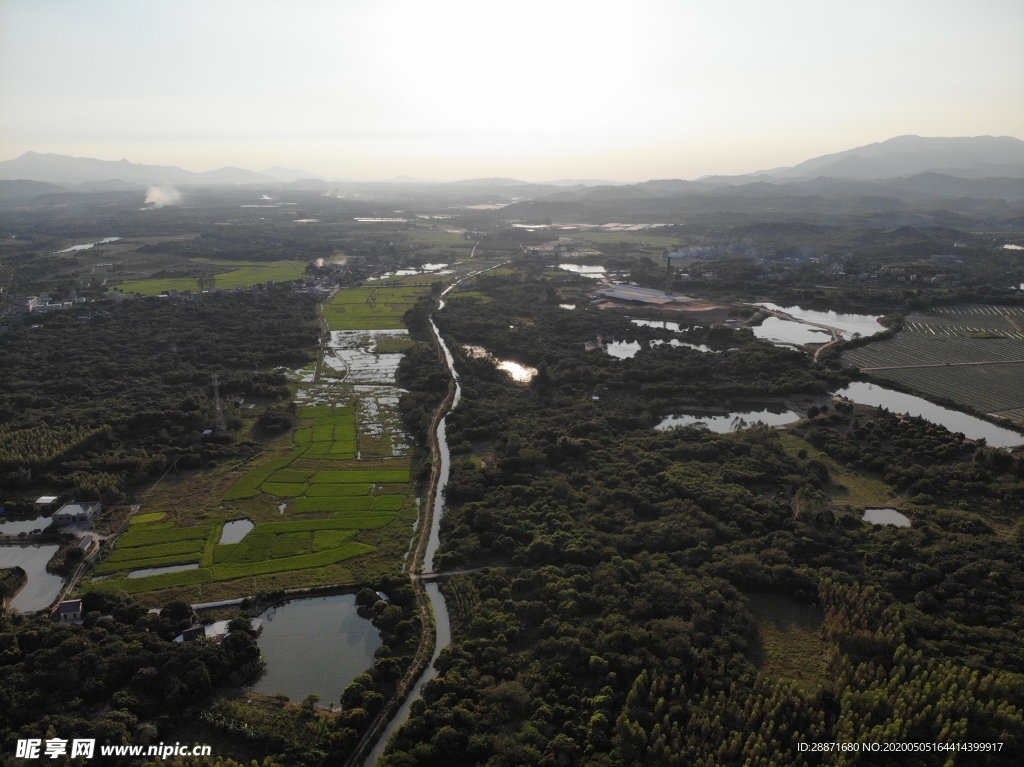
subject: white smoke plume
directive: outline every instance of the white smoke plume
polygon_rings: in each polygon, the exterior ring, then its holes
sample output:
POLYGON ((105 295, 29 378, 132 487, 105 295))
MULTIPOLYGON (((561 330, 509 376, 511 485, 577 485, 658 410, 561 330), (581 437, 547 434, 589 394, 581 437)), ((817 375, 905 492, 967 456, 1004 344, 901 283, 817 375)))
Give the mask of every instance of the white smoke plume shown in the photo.
POLYGON ((181 193, 172 187, 162 186, 149 186, 145 203, 151 204, 156 208, 161 208, 166 206, 181 205, 181 193))

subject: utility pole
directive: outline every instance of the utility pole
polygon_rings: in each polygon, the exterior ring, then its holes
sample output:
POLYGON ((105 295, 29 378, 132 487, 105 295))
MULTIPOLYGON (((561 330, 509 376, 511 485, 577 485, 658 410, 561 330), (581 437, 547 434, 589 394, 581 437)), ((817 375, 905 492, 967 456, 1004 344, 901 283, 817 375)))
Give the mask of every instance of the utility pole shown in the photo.
POLYGON ((215 401, 215 415, 216 431, 222 433, 227 431, 226 423, 221 404, 219 393, 219 378, 217 374, 211 375, 215 401))

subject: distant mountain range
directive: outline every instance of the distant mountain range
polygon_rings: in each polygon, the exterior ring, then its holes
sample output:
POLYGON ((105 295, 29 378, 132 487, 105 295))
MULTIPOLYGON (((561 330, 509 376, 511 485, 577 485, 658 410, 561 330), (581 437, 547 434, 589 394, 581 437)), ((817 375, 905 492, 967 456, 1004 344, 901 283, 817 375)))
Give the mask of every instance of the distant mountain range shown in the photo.
POLYGON ((749 198, 789 196, 954 198, 958 197, 1024 201, 1024 140, 1003 136, 936 138, 901 136, 889 140, 807 160, 797 165, 735 176, 709 176, 693 181, 671 179, 625 184, 588 179, 566 179, 539 184, 503 177, 478 178, 441 184, 400 176, 389 182, 326 181, 322 176, 301 170, 275 166, 258 172, 232 167, 197 173, 174 166, 149 165, 27 152, 14 160, 0 161, 0 199, 29 199, 44 194, 71 191, 136 191, 151 185, 287 185, 293 189, 322 190, 359 186, 373 195, 388 196, 388 189, 402 187, 402 194, 445 193, 488 195, 515 200, 531 199, 558 202, 589 202, 667 198, 690 195, 718 198, 741 196, 749 198))
POLYGON ((863 180, 875 180, 908 177, 924 173, 933 173, 964 178, 1024 178, 1024 141, 1009 136, 949 137, 925 137, 906 135, 852 149, 807 160, 795 166, 778 168, 745 175, 703 177, 701 181, 720 181, 728 183, 745 183, 758 179, 806 179, 824 177, 863 180))
POLYGON ((99 182, 117 181, 129 188, 143 188, 149 185, 171 184, 178 185, 222 185, 287 183, 310 178, 323 178, 316 174, 294 169, 275 167, 259 172, 233 167, 227 167, 205 172, 193 172, 174 166, 136 164, 127 160, 111 161, 73 157, 56 154, 42 154, 30 151, 12 160, 0 161, 0 180, 28 180, 58 184, 90 185, 99 182))

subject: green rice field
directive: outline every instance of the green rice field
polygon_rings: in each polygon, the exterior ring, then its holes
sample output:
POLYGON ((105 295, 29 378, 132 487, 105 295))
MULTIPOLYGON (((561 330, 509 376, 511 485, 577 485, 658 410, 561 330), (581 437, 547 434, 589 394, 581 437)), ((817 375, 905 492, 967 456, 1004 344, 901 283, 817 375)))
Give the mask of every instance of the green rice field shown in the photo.
POLYGON ((422 287, 388 287, 375 288, 353 288, 338 291, 323 307, 323 313, 331 330, 400 329, 404 327, 402 318, 406 311, 412 307, 420 296, 429 293, 429 289, 422 287))
MULTIPOLYGON (((305 263, 289 261, 257 262, 222 261, 207 259, 192 259, 193 263, 202 265, 205 273, 213 273, 218 288, 229 289, 236 287, 248 287, 269 282, 283 282, 305 277, 305 263)), ((138 293, 144 295, 157 295, 173 290, 181 292, 199 290, 198 277, 169 277, 129 281, 119 285, 120 291, 138 293)))

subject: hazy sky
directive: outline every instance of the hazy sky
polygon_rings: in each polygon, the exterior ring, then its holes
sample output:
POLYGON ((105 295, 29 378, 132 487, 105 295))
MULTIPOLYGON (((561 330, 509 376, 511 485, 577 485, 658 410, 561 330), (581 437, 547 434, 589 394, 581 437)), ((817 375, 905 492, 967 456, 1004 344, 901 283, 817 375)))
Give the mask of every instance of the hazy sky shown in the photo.
POLYGON ((304 2, 156 0, 0 0, 0 159, 10 159, 27 150, 175 165, 199 172, 230 164, 257 170, 277 164, 347 178, 389 178, 400 174, 441 180, 486 176, 549 180, 569 177, 635 180, 746 172, 783 165, 903 134, 1024 136, 1024 3, 1019 0, 813 0, 672 0, 467 2, 386 0, 304 2))

